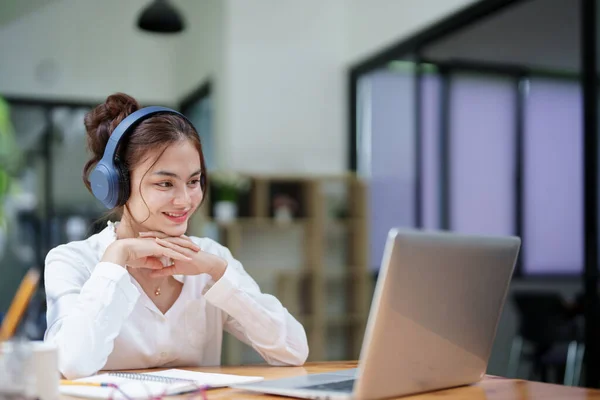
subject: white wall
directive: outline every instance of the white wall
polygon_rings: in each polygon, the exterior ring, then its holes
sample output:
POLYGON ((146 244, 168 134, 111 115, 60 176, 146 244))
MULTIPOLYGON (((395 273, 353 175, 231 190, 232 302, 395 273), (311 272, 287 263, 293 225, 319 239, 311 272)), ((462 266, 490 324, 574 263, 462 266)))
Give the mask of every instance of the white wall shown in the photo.
POLYGON ((113 91, 124 91, 144 102, 171 103, 175 98, 175 70, 176 54, 175 37, 161 37, 144 34, 135 28, 135 18, 147 0, 107 0, 101 1, 61 0, 51 2, 1 26, 0 31, 0 93, 4 95, 91 100, 102 100, 113 91))
POLYGON ((348 61, 353 63, 373 55, 387 47, 396 43, 402 38, 409 36, 429 26, 438 20, 448 16, 462 8, 474 3, 479 0, 346 0, 349 4, 348 11, 348 61))
POLYGON ((224 58, 225 11, 226 3, 222 0, 181 0, 171 1, 183 16, 186 26, 184 31, 177 35, 177 58, 174 70, 175 75, 174 84, 174 91, 178 99, 196 89, 208 79, 216 80, 217 76, 222 70, 224 58))
POLYGON ((175 4, 186 20, 186 29, 180 35, 177 52, 178 57, 175 66, 175 97, 180 101, 196 90, 209 80, 211 84, 211 104, 214 114, 211 122, 215 155, 217 164, 221 164, 225 156, 223 142, 224 132, 227 116, 227 108, 224 102, 225 89, 228 79, 226 72, 229 67, 225 64, 226 44, 226 16, 227 0, 178 0, 175 4))
POLYGON ((234 168, 258 172, 340 172, 345 166, 344 91, 345 76, 343 66, 345 43, 345 23, 342 14, 344 0, 307 0, 300 2, 293 0, 230 0, 227 11, 228 41, 226 61, 228 68, 226 146, 228 150, 227 164, 234 168))

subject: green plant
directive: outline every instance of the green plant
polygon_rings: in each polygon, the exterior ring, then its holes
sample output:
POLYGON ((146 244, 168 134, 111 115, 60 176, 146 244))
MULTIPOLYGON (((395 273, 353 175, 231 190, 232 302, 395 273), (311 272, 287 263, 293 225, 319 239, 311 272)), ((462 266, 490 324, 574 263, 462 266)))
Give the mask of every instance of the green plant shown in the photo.
POLYGON ((229 171, 216 171, 210 174, 210 180, 214 189, 214 196, 216 201, 229 201, 236 202, 240 193, 249 189, 250 185, 249 179, 237 173, 229 171))
POLYGON ((0 96, 0 226, 4 221, 4 203, 9 192, 12 177, 16 175, 21 165, 21 153, 16 143, 14 129, 10 119, 10 112, 8 103, 0 96))

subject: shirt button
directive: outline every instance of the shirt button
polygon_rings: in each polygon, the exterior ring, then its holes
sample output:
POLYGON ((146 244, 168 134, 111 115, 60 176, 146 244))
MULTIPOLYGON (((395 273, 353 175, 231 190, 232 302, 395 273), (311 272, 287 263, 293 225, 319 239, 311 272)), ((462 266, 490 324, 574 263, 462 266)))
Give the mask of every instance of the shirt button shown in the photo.
POLYGON ((160 355, 162 358, 166 358, 167 357, 167 353, 165 352, 161 352, 160 355))

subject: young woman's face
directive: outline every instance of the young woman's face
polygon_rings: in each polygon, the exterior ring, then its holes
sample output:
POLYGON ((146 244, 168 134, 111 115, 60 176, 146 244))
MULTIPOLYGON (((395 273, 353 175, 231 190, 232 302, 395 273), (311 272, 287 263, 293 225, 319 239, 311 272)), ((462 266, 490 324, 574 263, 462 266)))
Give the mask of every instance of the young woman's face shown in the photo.
POLYGON ((186 232, 189 219, 200 204, 203 197, 200 181, 202 171, 199 153, 190 141, 186 140, 169 146, 158 159, 159 151, 150 152, 146 160, 131 172, 131 195, 127 203, 130 211, 135 221, 142 224, 147 231, 159 231, 171 236, 180 236, 186 232))

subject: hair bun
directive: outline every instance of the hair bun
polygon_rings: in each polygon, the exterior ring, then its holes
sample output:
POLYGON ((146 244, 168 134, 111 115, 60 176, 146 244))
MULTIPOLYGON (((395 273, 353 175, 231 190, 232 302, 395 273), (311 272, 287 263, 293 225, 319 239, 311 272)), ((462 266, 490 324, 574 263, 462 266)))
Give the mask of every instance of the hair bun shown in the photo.
POLYGON ((84 167, 84 182, 89 189, 89 184, 87 177, 92 168, 102 157, 107 143, 111 134, 118 124, 129 115, 140 108, 139 103, 132 97, 123 93, 116 93, 107 97, 105 102, 97 106, 85 115, 84 123, 87 133, 87 142, 88 148, 91 153, 91 157, 84 167))
POLYGON ((129 115, 140 108, 139 103, 132 97, 123 93, 116 93, 107 97, 105 103, 99 105, 85 115, 84 122, 88 137, 88 148, 92 153, 94 158, 100 159, 102 156, 110 135, 119 123, 129 115))

